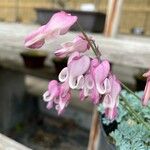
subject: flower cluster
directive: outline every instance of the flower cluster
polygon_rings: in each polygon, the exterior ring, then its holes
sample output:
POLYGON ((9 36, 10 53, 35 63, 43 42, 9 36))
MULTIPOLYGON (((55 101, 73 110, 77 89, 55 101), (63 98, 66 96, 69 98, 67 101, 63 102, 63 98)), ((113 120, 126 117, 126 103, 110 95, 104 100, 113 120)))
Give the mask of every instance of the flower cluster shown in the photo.
POLYGON ((118 101, 118 97, 121 90, 121 87, 118 80, 116 78, 110 71, 110 65, 109 61, 105 60, 100 60, 96 58, 91 58, 82 53, 75 51, 69 56, 67 67, 63 68, 58 77, 59 78, 59 82, 55 80, 50 81, 49 83, 48 90, 43 94, 44 101, 48 102, 47 107, 48 109, 52 108, 54 103, 56 105, 55 107, 59 114, 63 112, 65 108, 69 103, 71 99, 71 90, 74 89, 79 90, 80 99, 81 101, 88 97, 90 97, 91 101, 96 105, 102 102, 106 111, 105 112, 106 116, 110 119, 112 119, 116 116, 117 112, 118 101))
MULTIPOLYGON (((65 109, 68 105, 71 100, 71 91, 75 89, 79 91, 79 96, 81 101, 82 101, 89 97, 92 103, 96 105, 102 103, 104 107, 106 117, 112 120, 116 117, 117 113, 117 109, 119 102, 119 96, 121 89, 120 83, 114 74, 112 74, 110 64, 108 60, 103 60, 99 57, 92 58, 86 55, 85 52, 90 49, 91 45, 90 41, 94 42, 92 38, 87 37, 83 34, 79 34, 81 35, 76 36, 73 41, 62 44, 60 48, 56 50, 55 55, 58 57, 69 57, 67 65, 60 73, 58 77, 60 81, 54 80, 50 81, 48 86, 48 90, 43 94, 43 98, 46 103, 47 101, 47 108, 50 109, 54 106, 58 113, 61 114, 65 109)), ((63 12, 59 12, 54 14, 48 23, 44 25, 37 30, 28 35, 25 40, 25 46, 28 48, 39 48, 43 46, 46 40, 51 40, 56 38, 61 35, 64 35, 77 20, 77 17, 67 13, 63 12)), ((145 91, 149 91, 145 95, 143 99, 143 104, 146 105, 150 96, 150 72, 143 75, 149 78, 147 84, 145 91)))

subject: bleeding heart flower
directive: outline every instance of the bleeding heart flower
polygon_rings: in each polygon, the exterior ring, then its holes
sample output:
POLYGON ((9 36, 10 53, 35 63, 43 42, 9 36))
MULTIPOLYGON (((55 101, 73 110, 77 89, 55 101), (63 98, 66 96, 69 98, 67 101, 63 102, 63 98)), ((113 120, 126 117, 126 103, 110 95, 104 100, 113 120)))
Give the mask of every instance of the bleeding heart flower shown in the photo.
POLYGON ((53 102, 56 101, 59 95, 59 91, 60 91, 59 89, 59 85, 58 81, 54 80, 53 80, 49 82, 48 89, 43 95, 43 100, 46 102, 48 102, 47 107, 49 109, 51 109, 53 106, 53 102))
POLYGON ((75 16, 71 16, 71 14, 67 14, 66 12, 62 11, 57 13, 56 13, 52 16, 50 20, 47 24, 40 27, 40 28, 35 31, 34 31, 25 38, 25 47, 32 48, 38 48, 42 47, 45 42, 45 40, 54 39, 60 35, 64 35, 77 20, 77 17, 75 16))
POLYGON ((91 100, 94 104, 98 104, 100 100, 100 96, 101 97, 96 88, 96 84, 94 78, 94 72, 95 68, 99 65, 99 62, 97 58, 93 59, 91 61, 90 67, 87 73, 85 74, 84 79, 83 89, 81 90, 80 91, 80 95, 79 93, 80 99, 81 101, 85 99, 85 98, 89 96, 91 100))
POLYGON ((58 116, 59 115, 64 112, 64 110, 68 105, 71 99, 71 90, 68 84, 68 82, 65 82, 60 85, 60 90, 59 97, 56 107, 55 107, 58 112, 58 116))
POLYGON ((94 78, 96 85, 96 87, 99 93, 102 94, 108 93, 110 90, 110 84, 108 79, 107 78, 109 74, 110 70, 110 65, 109 61, 105 60, 104 60, 95 68, 94 73, 94 78))
POLYGON ((53 106, 53 104, 57 104, 56 105, 55 107, 59 115, 62 113, 69 103, 71 98, 71 90, 68 84, 68 82, 65 82, 61 84, 57 82, 59 81, 53 80, 50 83, 49 81, 48 90, 43 94, 43 98, 45 102, 48 102, 47 107, 49 109, 51 109, 53 106))
POLYGON ((142 75, 145 77, 147 77, 146 86, 145 85, 144 95, 142 99, 142 104, 145 106, 147 106, 150 99, 150 70, 142 75))
POLYGON ((89 47, 88 42, 81 36, 83 35, 78 35, 72 42, 68 42, 61 45, 61 49, 57 50, 55 53, 56 56, 61 57, 65 57, 72 53, 76 51, 78 52, 82 52, 82 53, 89 49, 89 47))
POLYGON ((111 89, 110 93, 107 93, 104 97, 103 101, 103 105, 105 109, 105 115, 111 120, 112 120, 116 117, 117 113, 117 109, 119 102, 119 94, 121 90, 121 86, 115 75, 110 75, 108 79, 109 79, 111 87, 111 89))
POLYGON ((84 80, 83 75, 84 74, 86 73, 89 68, 90 64, 90 58, 87 56, 82 55, 78 52, 75 52, 71 54, 68 60, 68 64, 67 67, 62 70, 59 75, 59 79, 62 83, 63 82, 67 80, 68 80, 69 85, 71 89, 81 89, 83 85, 84 80))

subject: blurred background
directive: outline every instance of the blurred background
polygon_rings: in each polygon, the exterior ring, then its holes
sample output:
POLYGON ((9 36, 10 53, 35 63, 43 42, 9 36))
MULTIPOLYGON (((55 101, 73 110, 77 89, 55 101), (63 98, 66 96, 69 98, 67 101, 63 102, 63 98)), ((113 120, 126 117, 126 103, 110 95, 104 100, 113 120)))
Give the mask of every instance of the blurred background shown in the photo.
MULTIPOLYGON (((51 9, 60 9, 64 8, 68 10, 80 10, 84 3, 85 4, 90 3, 94 5, 96 11, 106 13, 107 5, 107 0, 61 0, 61 2, 58 0, 4 0, 0 2, 0 21, 12 22, 19 21, 17 22, 28 23, 35 23, 37 20, 37 14, 35 10, 36 8, 51 9)), ((150 23, 150 1, 148 0, 124 0, 123 5, 121 20, 119 28, 119 33, 129 34, 133 32, 133 29, 138 28, 142 29, 144 31, 144 35, 150 35, 150 27, 149 29, 150 23)))
MULTIPOLYGON (((46 105, 42 99, 42 94, 46 91, 49 80, 56 79, 59 73, 67 64, 67 59, 59 59, 55 57, 53 53, 59 46, 62 43, 72 40, 80 31, 74 25, 72 30, 63 37, 53 43, 47 44, 39 50, 31 50, 29 51, 24 48, 24 37, 32 31, 36 29, 41 25, 46 23, 54 13, 60 10, 65 10, 79 17, 79 21, 84 29, 90 35, 94 37, 99 45, 103 58, 108 58, 111 62, 113 71, 118 77, 124 83, 134 90, 138 91, 143 90, 145 83, 145 79, 140 76, 149 68, 150 52, 150 0, 1 0, 0 3, 0 85, 0 142, 0 150, 4 150, 8 148, 13 148, 17 150, 27 150, 28 148, 39 150, 87 150, 92 150, 89 144, 94 143, 94 139, 89 138, 90 132, 95 128, 91 124, 92 120, 93 106, 89 99, 81 103, 79 99, 78 92, 73 92, 71 103, 62 116, 58 116, 55 110, 47 110, 46 105), (12 141, 13 138, 17 143, 12 141)), ((94 54, 88 53, 92 56, 94 54)), ((100 134, 98 132, 94 134, 100 134)))

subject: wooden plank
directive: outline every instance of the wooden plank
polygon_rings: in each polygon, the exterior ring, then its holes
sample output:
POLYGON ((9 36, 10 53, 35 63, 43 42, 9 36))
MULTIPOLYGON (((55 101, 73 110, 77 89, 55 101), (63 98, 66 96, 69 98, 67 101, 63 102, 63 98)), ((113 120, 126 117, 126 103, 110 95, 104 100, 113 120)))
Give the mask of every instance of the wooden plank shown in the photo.
POLYGON ((108 2, 107 13, 106 17, 105 30, 104 32, 105 36, 110 37, 114 37, 116 36, 118 32, 118 28, 119 26, 120 20, 122 9, 123 0, 109 0, 108 2))
MULTIPOLYGON (((91 34, 91 33, 87 35, 89 35, 94 37, 99 45, 100 50, 102 54, 103 58, 108 59, 115 64, 124 65, 142 68, 149 68, 150 66, 149 62, 150 58, 150 38, 146 38, 130 36, 119 36, 115 39, 116 38, 107 38, 102 35, 98 34, 91 34)), ((19 55, 19 53, 25 49, 23 45, 24 41, 24 37, 29 33, 39 27, 36 25, 27 25, 12 23, 13 24, 5 23, 0 23, 0 42, 1 40, 0 49, 0 61, 7 59, 17 62, 21 65, 22 61, 19 55), (16 28, 17 28, 19 32, 16 32, 16 28)), ((61 43, 63 43, 72 39, 79 33, 77 32, 69 32, 69 33, 52 43, 48 44, 47 44, 40 50, 45 50, 49 52, 49 58, 53 57, 54 55, 53 53, 61 43)), ((90 54, 93 55, 92 51, 90 54)))
POLYGON ((99 116, 98 113, 97 109, 95 107, 93 111, 92 120, 91 127, 89 137, 89 141, 87 150, 98 150, 99 146, 100 131, 100 120, 98 116, 99 116))

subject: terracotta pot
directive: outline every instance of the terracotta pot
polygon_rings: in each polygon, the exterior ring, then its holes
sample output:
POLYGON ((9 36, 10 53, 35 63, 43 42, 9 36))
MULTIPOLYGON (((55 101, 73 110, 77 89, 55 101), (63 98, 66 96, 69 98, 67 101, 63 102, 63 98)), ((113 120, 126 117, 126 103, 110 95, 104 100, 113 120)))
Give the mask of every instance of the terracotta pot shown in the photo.
POLYGON ((42 68, 44 66, 44 62, 47 56, 47 53, 46 52, 36 51, 32 51, 31 50, 22 52, 21 53, 20 55, 22 56, 24 63, 27 68, 37 69, 38 68, 42 68))
POLYGON ((62 69, 66 67, 67 65, 67 58, 58 58, 54 57, 52 60, 54 64, 56 73, 58 75, 62 69))

